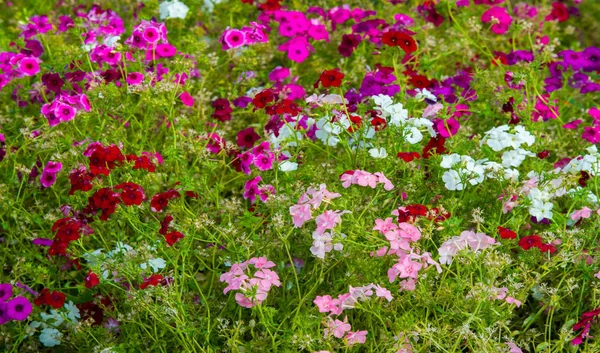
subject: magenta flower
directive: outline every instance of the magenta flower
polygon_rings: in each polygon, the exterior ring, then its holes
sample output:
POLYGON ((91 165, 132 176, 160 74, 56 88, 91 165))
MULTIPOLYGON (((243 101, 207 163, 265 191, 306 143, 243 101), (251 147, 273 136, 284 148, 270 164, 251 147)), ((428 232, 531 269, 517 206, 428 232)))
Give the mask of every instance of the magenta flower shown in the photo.
POLYGON ((144 79, 144 75, 138 72, 133 72, 129 73, 126 79, 126 82, 130 85, 134 86, 140 84, 144 79))
POLYGON ((8 305, 4 301, 0 301, 0 325, 2 325, 10 321, 11 319, 8 315, 7 309, 8 311, 8 305))
POLYGON ((147 42, 151 43, 155 43, 159 41, 160 39, 160 35, 158 29, 154 27, 147 27, 142 34, 142 36, 147 42))
POLYGON ((225 50, 242 46, 245 42, 245 35, 242 31, 235 29, 227 29, 223 34, 220 41, 222 44, 222 49, 225 50))
POLYGON ((254 162, 254 164, 259 170, 264 171, 272 169, 273 165, 274 156, 272 152, 268 152, 270 153, 262 153, 259 155, 255 155, 254 162))
POLYGON ((507 32, 512 22, 512 17, 510 16, 505 8, 494 6, 483 13, 481 19, 482 23, 487 23, 491 22, 493 23, 491 27, 492 32, 496 34, 503 34, 507 32))
POLYGON ((42 172, 40 179, 40 181, 43 187, 48 188, 52 186, 56 181, 56 175, 57 174, 44 171, 45 172, 42 172))
POLYGON ((460 123, 453 117, 448 118, 447 120, 437 119, 434 120, 434 126, 436 130, 441 136, 445 138, 449 138, 457 134, 460 127, 460 123))
POLYGON ((68 121, 72 120, 75 116, 76 114, 76 110, 72 107, 70 105, 59 103, 54 110, 54 113, 57 118, 62 122, 68 121))
POLYGON ((32 57, 26 57, 22 59, 21 59, 19 63, 19 71, 25 75, 28 76, 32 76, 36 74, 40 71, 39 62, 40 62, 38 58, 32 57))
POLYGON ((7 304, 7 310, 6 310, 8 317, 14 320, 21 321, 26 320, 32 310, 32 306, 30 302, 26 298, 21 296, 17 296, 11 300, 7 304))
POLYGON ((189 93, 184 91, 179 97, 184 105, 191 107, 194 105, 194 99, 189 93))
POLYGON ((238 146, 247 148, 251 148, 254 146, 255 142, 259 140, 260 136, 256 133, 253 127, 250 127, 245 129, 238 132, 237 137, 237 142, 238 146))
POLYGON ((63 167, 62 163, 58 162, 49 161, 46 165, 44 171, 50 172, 53 173, 57 173, 61 171, 63 167))
POLYGON ((3 302, 8 300, 13 294, 13 292, 12 285, 8 283, 3 283, 1 284, 0 285, 0 302, 3 302))
POLYGON ((168 44, 159 44, 156 48, 156 52, 159 57, 171 57, 175 55, 177 51, 175 46, 172 45, 167 43, 168 44))

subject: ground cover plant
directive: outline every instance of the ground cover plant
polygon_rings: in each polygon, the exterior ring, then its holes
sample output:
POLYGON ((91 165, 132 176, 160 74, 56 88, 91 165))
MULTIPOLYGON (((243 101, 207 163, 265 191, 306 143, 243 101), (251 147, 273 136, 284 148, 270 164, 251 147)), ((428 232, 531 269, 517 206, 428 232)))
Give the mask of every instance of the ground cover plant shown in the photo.
POLYGON ((594 0, 441 0, 335 1, 273 0, 179 1, 135 0, 60 1, 14 0, 0 4, 0 253, 0 352, 512 352, 600 352, 600 254, 599 227, 600 113, 600 4, 594 0))

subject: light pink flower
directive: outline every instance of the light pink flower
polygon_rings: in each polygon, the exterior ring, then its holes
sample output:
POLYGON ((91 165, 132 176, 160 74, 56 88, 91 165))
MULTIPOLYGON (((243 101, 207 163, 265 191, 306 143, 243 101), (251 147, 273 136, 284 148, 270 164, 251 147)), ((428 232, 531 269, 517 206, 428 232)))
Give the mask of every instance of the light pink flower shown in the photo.
POLYGON ((523 353, 522 351, 515 343, 511 342, 507 342, 506 344, 510 349, 509 353, 523 353))
POLYGON ((325 337, 329 337, 330 334, 333 334, 334 337, 340 338, 344 337, 345 333, 351 330, 351 325, 347 322, 347 318, 345 318, 343 322, 338 319, 332 320, 327 323, 327 327, 325 328, 324 333, 325 337))
POLYGON ((311 208, 311 204, 305 204, 301 205, 295 205, 290 207, 290 214, 292 217, 295 228, 300 228, 306 222, 312 219, 311 208))
POLYGON ((349 346, 351 346, 357 343, 359 343, 364 344, 366 341, 366 337, 368 333, 368 331, 364 331, 348 332, 345 337, 349 346))
POLYGON ((388 232, 395 229, 398 229, 398 227, 394 222, 393 224, 393 219, 388 217, 384 220, 380 219, 376 219, 375 222, 376 224, 373 230, 377 230, 383 235, 384 235, 388 232))
POLYGON ((591 209, 587 207, 584 207, 580 210, 578 210, 574 212, 571 216, 571 219, 576 222, 580 219, 583 218, 590 218, 591 214, 591 209))
POLYGON ((390 291, 386 288, 380 286, 380 285, 376 285, 378 286, 375 286, 375 293, 377 297, 384 298, 389 302, 392 301, 393 297, 390 291))

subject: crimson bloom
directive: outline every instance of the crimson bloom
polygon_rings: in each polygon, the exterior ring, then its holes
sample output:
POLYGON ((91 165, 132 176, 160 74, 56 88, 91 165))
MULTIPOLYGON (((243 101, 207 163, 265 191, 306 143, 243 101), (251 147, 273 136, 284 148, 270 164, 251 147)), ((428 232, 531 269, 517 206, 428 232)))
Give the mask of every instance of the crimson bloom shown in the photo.
POLYGON ((497 227, 499 235, 503 239, 516 239, 517 235, 516 232, 504 227, 499 226, 497 227))
POLYGON ((231 116, 232 110, 229 100, 225 98, 220 98, 213 101, 211 105, 215 110, 212 115, 212 117, 222 122, 231 120, 231 116))
POLYGON ((121 199, 126 206, 136 205, 140 205, 145 198, 145 194, 143 188, 139 185, 132 182, 125 182, 115 186, 115 189, 119 189, 123 190, 120 195, 121 199))
POLYGON ((88 274, 85 279, 85 287, 90 289, 98 285, 99 283, 99 279, 97 275, 95 274, 90 270, 88 273, 88 274))
POLYGON ((185 236, 180 232, 176 231, 174 231, 167 234, 166 233, 165 239, 168 245, 171 246, 172 246, 177 242, 185 236))
POLYGON ((160 212, 168 205, 168 201, 172 199, 180 197, 180 193, 174 189, 170 189, 170 190, 162 193, 156 194, 151 200, 151 210, 154 212, 160 212))
POLYGON ((535 247, 539 248, 543 245, 542 238, 536 235, 530 235, 521 238, 518 243, 524 250, 528 250, 533 247, 535 247))
POLYGON ((340 87, 343 79, 345 75, 341 73, 339 69, 335 68, 337 69, 327 70, 323 71, 318 80, 314 83, 314 88, 318 87, 319 83, 321 83, 322 87, 326 88, 333 87, 340 87))
POLYGON ((255 107, 255 109, 260 109, 264 108, 267 104, 274 101, 275 99, 275 95, 273 91, 269 89, 266 89, 255 95, 256 96, 252 99, 252 103, 255 107))
POLYGON ((404 159, 403 160, 408 163, 412 161, 415 159, 419 159, 420 157, 419 153, 415 152, 400 152, 397 154, 398 158, 404 159))
POLYGON ((157 286, 163 278, 163 276, 159 274, 153 274, 148 278, 144 278, 143 282, 140 286, 140 289, 145 289, 149 286, 157 286))
POLYGON ((260 136, 256 133, 253 127, 250 127, 245 129, 238 132, 237 137, 237 142, 238 146, 247 148, 251 148, 254 146, 255 142, 259 140, 260 136))
POLYGON ((56 291, 51 292, 46 288, 44 288, 38 297, 34 300, 34 304, 38 306, 45 305, 49 305, 56 309, 61 308, 64 304, 66 297, 66 295, 60 292, 56 291))
POLYGON ((415 41, 412 37, 405 33, 397 31, 389 31, 384 33, 382 37, 382 42, 389 46, 398 46, 402 48, 405 52, 409 54, 415 52, 417 49, 417 45, 415 41))

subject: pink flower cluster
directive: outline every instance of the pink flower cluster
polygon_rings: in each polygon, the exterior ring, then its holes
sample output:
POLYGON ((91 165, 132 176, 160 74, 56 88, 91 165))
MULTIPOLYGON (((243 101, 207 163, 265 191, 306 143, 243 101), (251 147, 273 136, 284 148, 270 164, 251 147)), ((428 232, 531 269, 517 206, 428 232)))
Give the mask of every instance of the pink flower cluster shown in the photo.
POLYGON ((43 187, 47 188, 52 186, 56 182, 56 178, 57 174, 61 171, 63 166, 62 163, 58 162, 49 161, 46 165, 41 175, 40 180, 43 187))
POLYGON ((402 222, 396 225, 391 217, 384 220, 380 219, 376 219, 376 224, 373 230, 379 231, 390 243, 389 247, 385 246, 381 248, 375 253, 371 253, 376 256, 395 255, 398 257, 397 263, 392 266, 388 271, 388 277, 391 284, 398 278, 403 279, 400 283, 401 288, 405 290, 415 290, 419 271, 431 265, 435 265, 439 273, 441 273, 441 268, 438 263, 434 261, 430 253, 426 252, 421 255, 412 248, 411 243, 420 240, 422 234, 417 227, 407 222, 402 222))
POLYGON ((313 302, 318 308, 320 313, 328 313, 331 315, 341 315, 344 309, 352 309, 360 301, 364 301, 373 296, 373 294, 380 298, 385 298, 388 302, 392 301, 393 297, 391 293, 387 288, 372 283, 368 285, 360 287, 354 287, 350 286, 348 293, 341 294, 334 300, 330 295, 320 296, 316 296, 313 302))
POLYGON ((245 45, 252 45, 258 43, 263 43, 268 42, 268 38, 265 32, 264 33, 265 26, 256 22, 251 22, 251 26, 244 26, 241 30, 227 28, 221 36, 219 41, 222 45, 222 50, 227 50, 245 45))
POLYGON ((274 13, 274 20, 280 23, 279 30, 280 35, 284 37, 291 37, 291 39, 278 47, 278 50, 287 52, 288 59, 297 62, 303 62, 314 50, 313 46, 309 43, 309 38, 318 41, 322 40, 329 41, 329 34, 325 26, 320 23, 318 19, 308 19, 304 13, 297 11, 287 11, 279 10, 274 13))
POLYGON ((225 282, 229 285, 223 291, 224 294, 233 290, 240 290, 235 295, 235 299, 238 304, 243 307, 250 308, 263 302, 267 297, 268 293, 273 286, 280 287, 281 285, 278 274, 269 269, 277 265, 265 257, 256 257, 240 263, 233 264, 228 272, 222 274, 220 277, 220 282, 225 282), (250 276, 249 268, 251 264, 256 271, 250 276))
POLYGON ((503 34, 507 32, 511 24, 513 19, 508 13, 506 9, 501 7, 494 6, 482 14, 481 20, 483 23, 487 23, 492 22, 491 29, 493 33, 498 34, 503 34))
POLYGON ((326 189, 326 184, 321 184, 319 189, 309 187, 305 193, 299 198, 297 205, 291 206, 289 210, 292 217, 295 228, 300 228, 306 222, 312 219, 311 208, 315 209, 319 208, 322 202, 330 203, 328 202, 342 195, 338 193, 331 192, 326 189))
POLYGON ((343 173, 340 177, 340 181, 342 181, 342 187, 347 188, 353 184, 361 186, 369 186, 374 189, 378 183, 384 184, 384 189, 387 191, 393 190, 394 186, 390 180, 385 177, 382 172, 377 172, 373 174, 365 171, 359 170, 348 170, 343 173))
POLYGON ((139 49, 146 50, 146 60, 151 61, 160 58, 174 56, 177 52, 176 48, 172 45, 168 43, 167 36, 167 29, 164 23, 142 20, 141 23, 134 27, 132 34, 125 42, 126 44, 139 49))
POLYGON ((454 256, 461 250, 469 248, 475 252, 485 249, 497 243, 495 239, 490 237, 483 233, 476 233, 472 231, 463 231, 459 236, 455 236, 443 243, 438 250, 440 255, 439 262, 442 264, 451 264, 454 256))
MULTIPOLYGON (((114 46, 118 37, 125 32, 124 22, 118 14, 114 11, 109 9, 105 10, 98 5, 94 5, 87 13, 82 11, 77 12, 77 17, 83 19, 83 25, 88 31, 82 34, 83 40, 85 45, 89 45, 93 48, 100 44, 100 40, 102 37, 102 43, 108 46, 114 46)), ((63 22, 72 23, 73 21, 68 18, 62 19, 61 17, 61 23, 63 22)))
POLYGON ((361 343, 362 344, 366 342, 366 337, 369 331, 359 331, 351 332, 351 325, 347 321, 347 317, 342 321, 338 319, 333 319, 328 317, 324 331, 324 337, 326 338, 332 336, 339 338, 344 338, 346 341, 348 346, 351 346, 357 343, 361 343))
POLYGON ((251 171, 250 167, 253 165, 257 167, 260 171, 264 171, 269 170, 273 168, 273 164, 275 157, 274 153, 270 150, 271 146, 269 142, 266 141, 251 149, 245 152, 237 155, 240 161, 241 170, 245 173, 249 175, 251 171))
POLYGON ((268 199, 269 195, 275 194, 276 192, 275 188, 271 184, 263 185, 258 186, 262 179, 261 175, 247 181, 244 186, 244 190, 243 197, 253 203, 257 198, 264 202, 268 199))
POLYGON ((44 104, 41 109, 41 113, 47 118, 50 126, 55 126, 62 122, 73 120, 75 116, 80 110, 91 111, 90 102, 85 94, 68 95, 66 94, 58 94, 53 102, 44 104))
POLYGON ((593 107, 588 110, 589 115, 593 118, 593 122, 591 126, 584 127, 584 131, 582 134, 582 138, 592 143, 600 143, 600 111, 597 107, 593 107))
POLYGON ((26 76, 35 76, 40 70, 40 66, 41 60, 34 56, 20 53, 18 54, 11 52, 0 52, 0 69, 3 73, 0 76, 0 90, 11 82, 10 81, 16 78, 20 78, 26 76))

